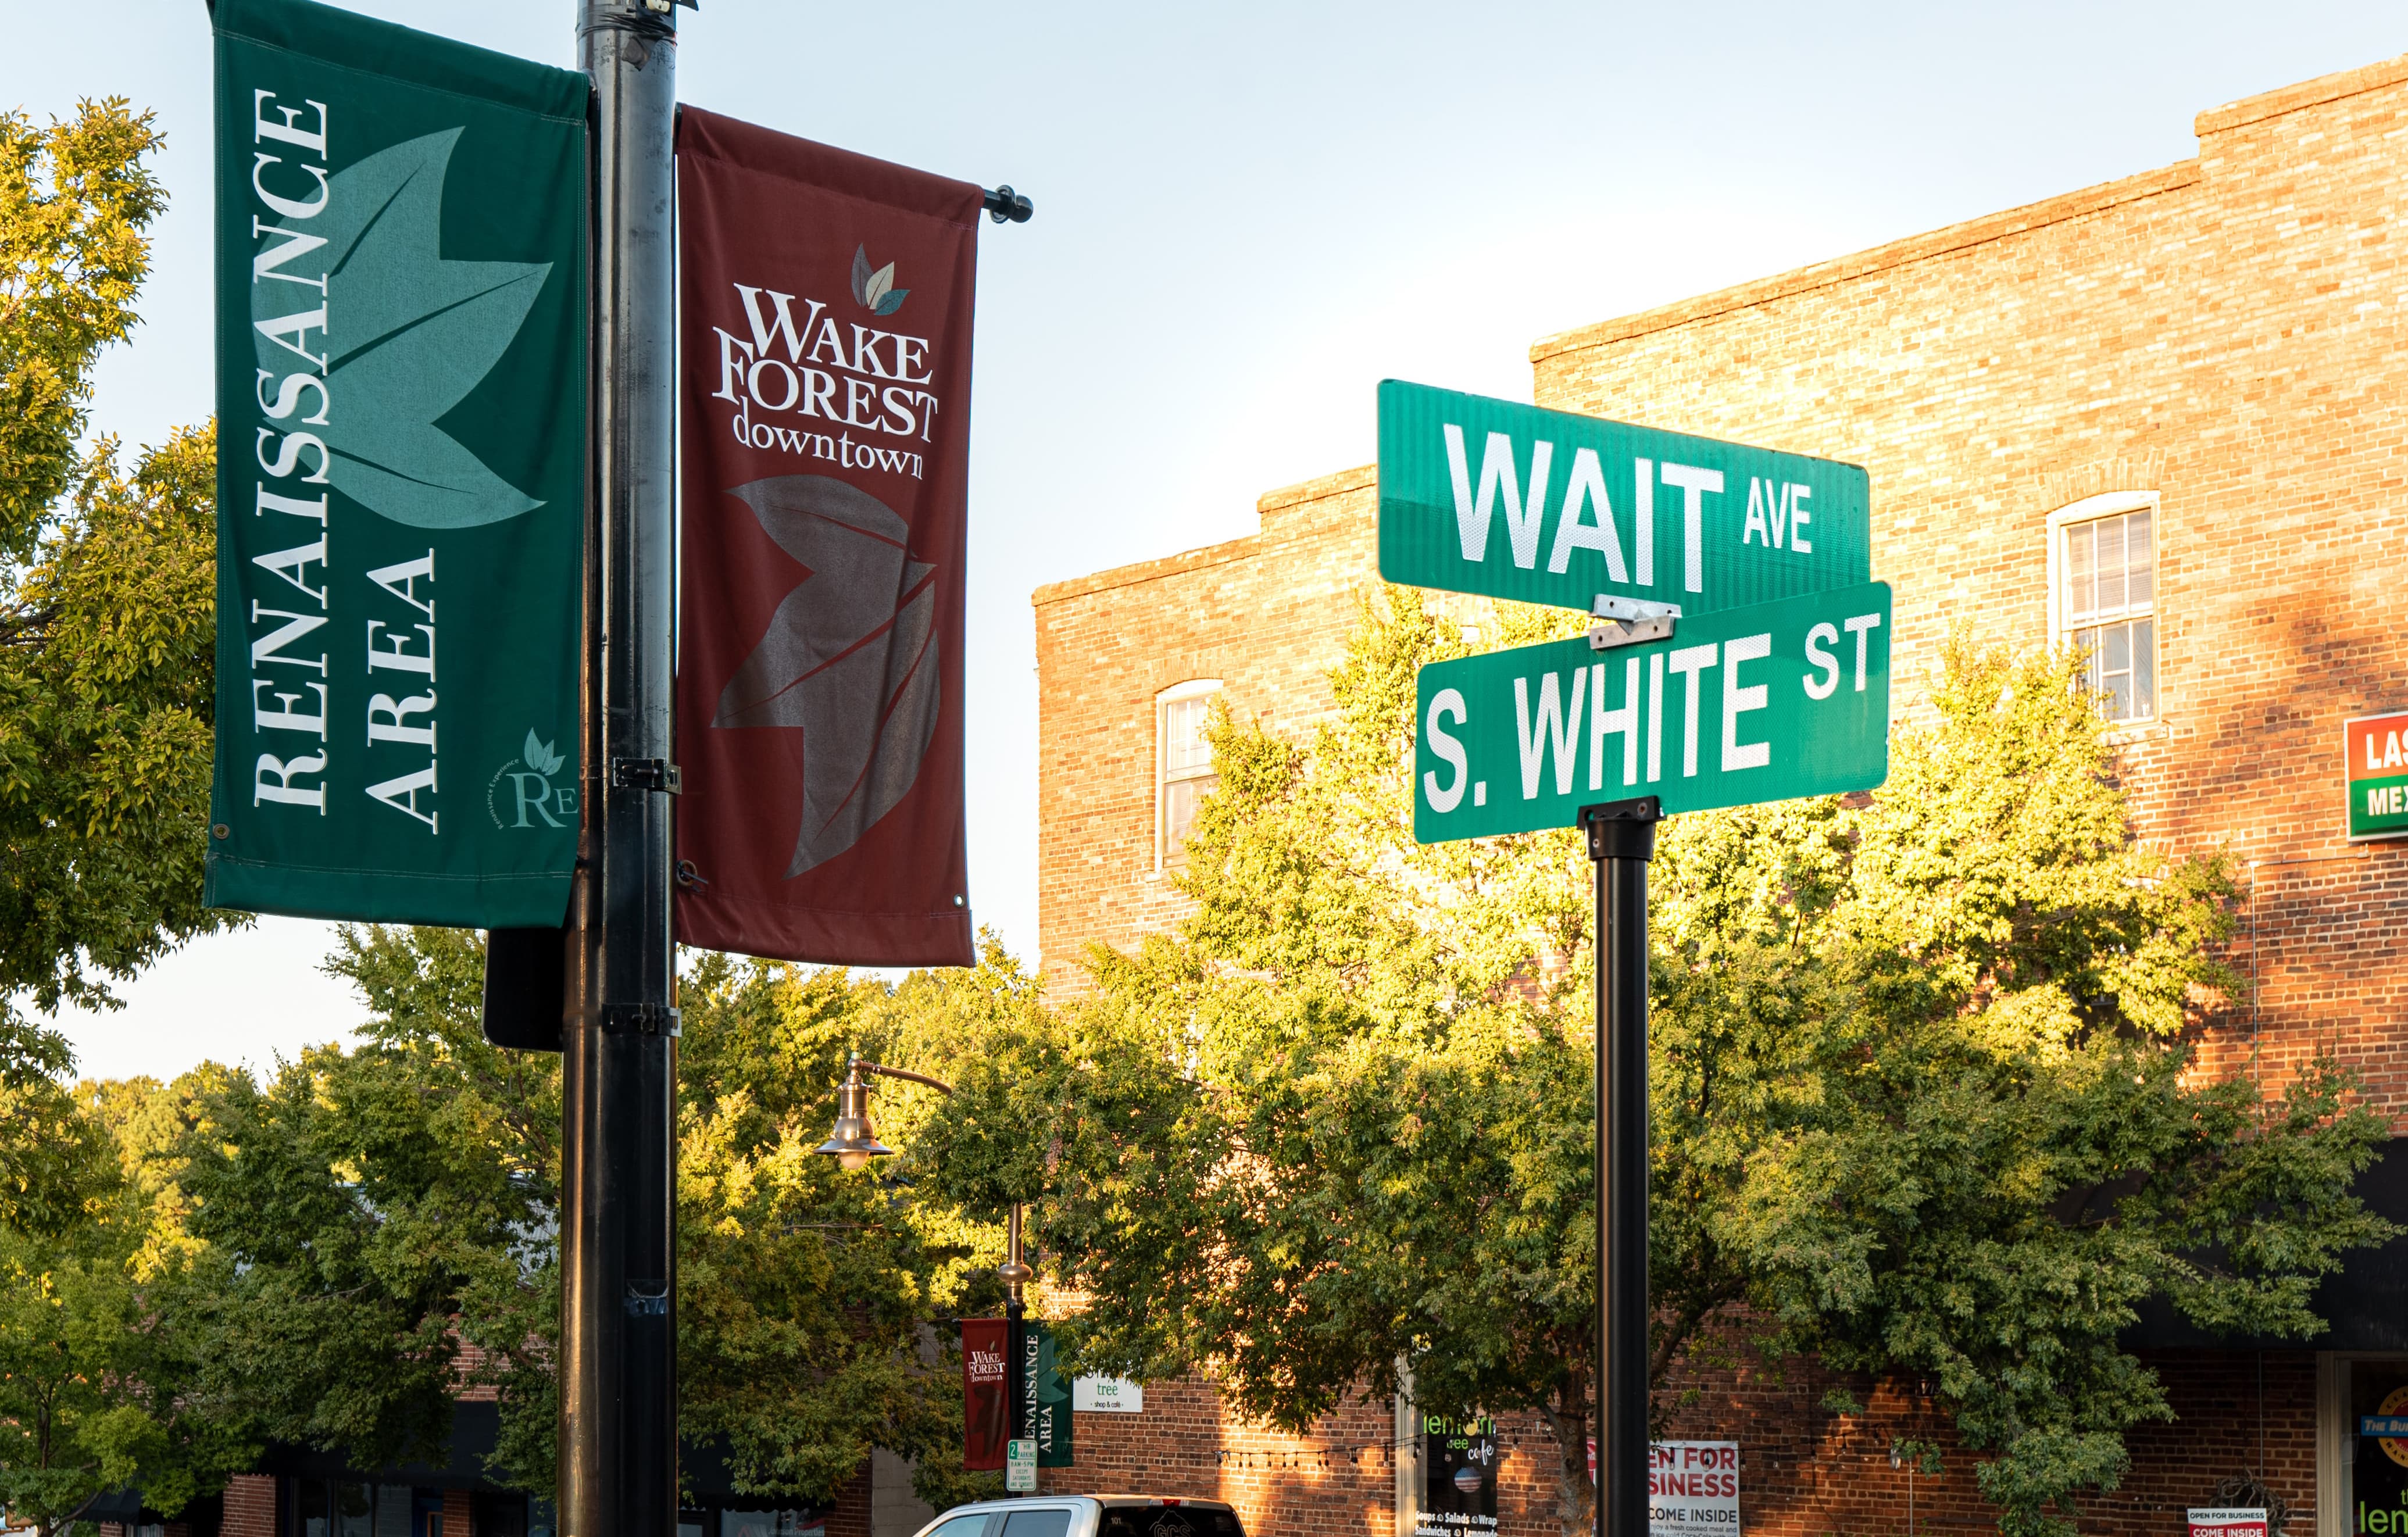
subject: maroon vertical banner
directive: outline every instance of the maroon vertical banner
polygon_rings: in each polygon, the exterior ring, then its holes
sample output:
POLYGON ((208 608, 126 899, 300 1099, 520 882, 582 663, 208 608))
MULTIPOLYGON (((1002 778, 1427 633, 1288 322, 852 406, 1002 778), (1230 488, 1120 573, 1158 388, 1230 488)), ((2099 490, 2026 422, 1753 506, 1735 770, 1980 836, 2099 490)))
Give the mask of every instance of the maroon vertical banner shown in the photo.
POLYGON ((1008 1322, 1001 1319, 961 1319, 965 1400, 964 1468, 969 1471, 989 1471, 1004 1469, 1010 1431, 1010 1408, 1007 1390, 1008 1322))
POLYGON ((682 108, 678 138, 683 356, 681 625, 675 728, 683 791, 677 812, 678 939, 688 944, 776 958, 865 965, 968 965, 973 959, 964 829, 962 658, 973 295, 981 189, 689 108, 682 108))

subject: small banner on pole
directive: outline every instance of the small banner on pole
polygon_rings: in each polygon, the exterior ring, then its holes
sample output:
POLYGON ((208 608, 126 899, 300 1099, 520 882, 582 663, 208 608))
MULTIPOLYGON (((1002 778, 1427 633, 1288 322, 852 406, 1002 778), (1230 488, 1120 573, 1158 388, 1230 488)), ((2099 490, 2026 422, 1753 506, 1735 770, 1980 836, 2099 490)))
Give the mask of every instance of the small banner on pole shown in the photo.
POLYGON ((207 899, 215 906, 312 916, 490 927, 558 926, 565 914, 577 834, 586 301, 583 210, 586 79, 299 0, 216 0, 218 517, 217 745, 207 899))
POLYGON ((1009 1330, 1006 1319, 960 1319, 965 1394, 965 1437, 963 1467, 968 1471, 996 1471, 1004 1468, 1007 1444, 1010 1438, 1007 1373, 1009 1330))
POLYGON ((969 965, 973 958, 964 841, 962 654, 972 307, 980 189, 685 108, 678 137, 684 389, 681 639, 676 729, 683 787, 677 825, 679 939, 689 944, 782 959, 868 965, 969 965))
POLYGON ((1030 1319, 1023 1324, 1021 1387, 1022 1395, 1022 1424, 1038 1447, 1038 1466, 1056 1468, 1074 1466, 1072 1394, 1057 1370, 1054 1340, 1048 1325, 1030 1319))

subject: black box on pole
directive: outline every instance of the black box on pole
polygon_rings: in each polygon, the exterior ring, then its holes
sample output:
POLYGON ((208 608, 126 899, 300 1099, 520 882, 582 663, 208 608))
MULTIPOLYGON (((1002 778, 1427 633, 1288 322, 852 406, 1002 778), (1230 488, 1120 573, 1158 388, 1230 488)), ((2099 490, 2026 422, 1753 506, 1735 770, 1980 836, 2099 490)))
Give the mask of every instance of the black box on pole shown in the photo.
POLYGON ((562 1052, 567 932, 564 927, 497 928, 488 932, 482 1001, 482 1032, 487 1043, 503 1048, 562 1052))

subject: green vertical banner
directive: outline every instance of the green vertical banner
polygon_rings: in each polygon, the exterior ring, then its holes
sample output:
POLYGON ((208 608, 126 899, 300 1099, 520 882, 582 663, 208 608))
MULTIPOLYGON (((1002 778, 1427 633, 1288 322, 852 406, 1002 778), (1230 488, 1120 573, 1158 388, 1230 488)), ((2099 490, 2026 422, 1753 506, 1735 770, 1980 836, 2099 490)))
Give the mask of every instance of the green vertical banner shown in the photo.
POLYGON ((564 919, 578 826, 585 349, 585 78, 298 0, 217 0, 215 128, 218 405, 218 711, 208 898, 213 905, 290 914, 485 927, 558 925, 564 919))
POLYGON ((1024 1422, 1036 1444, 1039 1469, 1074 1466, 1073 1420, 1070 1386, 1062 1379, 1056 1364, 1055 1342, 1048 1325, 1030 1319, 1023 1324, 1021 1388, 1024 1422))

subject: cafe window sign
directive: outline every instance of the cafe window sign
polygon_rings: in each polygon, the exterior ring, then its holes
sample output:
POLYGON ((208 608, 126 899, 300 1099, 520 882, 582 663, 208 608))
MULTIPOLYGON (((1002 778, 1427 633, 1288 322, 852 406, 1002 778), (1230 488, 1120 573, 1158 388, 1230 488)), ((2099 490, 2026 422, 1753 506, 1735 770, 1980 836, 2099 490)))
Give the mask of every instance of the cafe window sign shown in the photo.
POLYGON ((2320 1357, 2321 1419, 2317 1537, 2408 1537, 2408 1357, 2353 1357, 2329 1354, 2320 1357))

